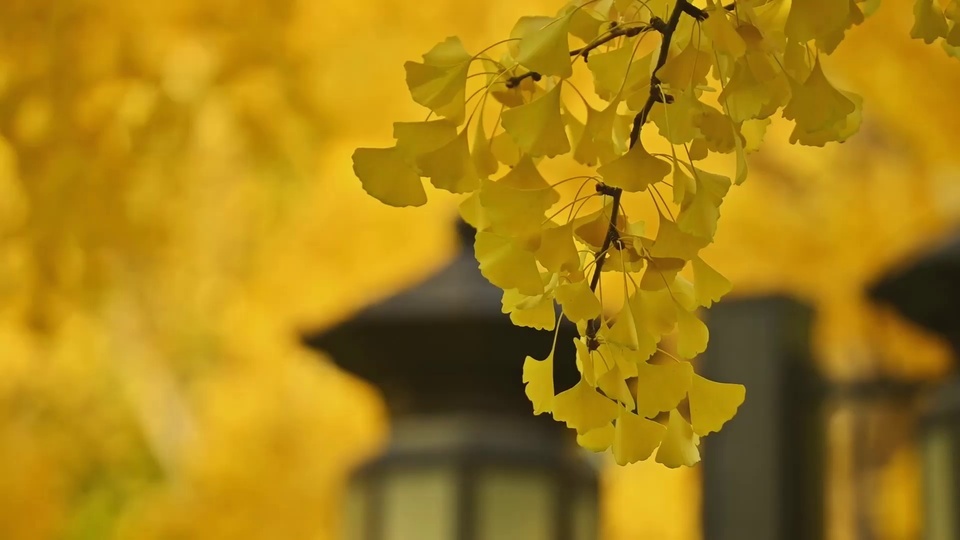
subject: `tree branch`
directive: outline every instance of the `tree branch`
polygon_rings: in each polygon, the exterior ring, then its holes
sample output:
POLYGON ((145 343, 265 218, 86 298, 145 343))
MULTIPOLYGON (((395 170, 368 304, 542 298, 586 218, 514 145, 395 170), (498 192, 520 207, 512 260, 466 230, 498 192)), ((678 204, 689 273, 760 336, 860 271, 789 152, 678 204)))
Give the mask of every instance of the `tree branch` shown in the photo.
MULTIPOLYGON (((657 72, 666 62, 672 38, 681 17, 684 12, 701 21, 707 17, 706 12, 695 7, 686 0, 678 0, 665 25, 651 21, 651 25, 663 34, 662 42, 656 64, 650 82, 650 94, 643 108, 635 117, 631 131, 629 148, 633 148, 639 142, 640 130, 646 122, 654 103, 667 100, 670 96, 664 96, 660 88, 660 81, 657 76, 657 72)), ((591 290, 596 292, 607 253, 613 243, 619 239, 617 228, 617 218, 619 214, 622 189, 599 184, 597 188, 598 192, 612 196, 612 214, 603 244, 597 255, 594 272, 590 285, 591 290)), ((588 322, 585 336, 589 350, 595 350, 599 345, 596 337, 602 322, 602 315, 588 322)))

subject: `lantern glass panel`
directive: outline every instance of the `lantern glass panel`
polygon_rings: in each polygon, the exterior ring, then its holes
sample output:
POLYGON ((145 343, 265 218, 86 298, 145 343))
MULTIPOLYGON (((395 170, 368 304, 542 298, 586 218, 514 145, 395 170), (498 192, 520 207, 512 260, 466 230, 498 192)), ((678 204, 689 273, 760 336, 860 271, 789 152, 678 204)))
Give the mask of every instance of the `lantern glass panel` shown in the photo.
POLYGON ((479 473, 477 481, 477 540, 501 540, 507 538, 522 538, 526 540, 551 540, 557 536, 557 528, 560 517, 557 507, 557 488, 552 478, 544 472, 507 470, 486 470, 479 473))
POLYGON ((363 540, 365 536, 365 527, 370 518, 369 513, 369 502, 367 496, 368 492, 366 484, 356 480, 349 483, 346 493, 344 504, 344 519, 343 524, 344 540, 363 540))
POLYGON ((959 537, 956 509, 958 503, 956 481, 958 471, 954 470, 955 451, 960 451, 960 448, 955 448, 954 433, 946 426, 933 426, 927 431, 924 442, 924 474, 926 513, 926 524, 925 539, 954 539, 959 537))
POLYGON ((575 540, 597 540, 599 530, 598 518, 597 499, 595 493, 589 492, 576 495, 573 504, 572 512, 573 522, 573 531, 572 538, 575 540))
POLYGON ((382 536, 383 540, 448 540, 456 537, 458 515, 457 476, 451 467, 431 468, 397 469, 386 471, 382 479, 383 509, 382 536))

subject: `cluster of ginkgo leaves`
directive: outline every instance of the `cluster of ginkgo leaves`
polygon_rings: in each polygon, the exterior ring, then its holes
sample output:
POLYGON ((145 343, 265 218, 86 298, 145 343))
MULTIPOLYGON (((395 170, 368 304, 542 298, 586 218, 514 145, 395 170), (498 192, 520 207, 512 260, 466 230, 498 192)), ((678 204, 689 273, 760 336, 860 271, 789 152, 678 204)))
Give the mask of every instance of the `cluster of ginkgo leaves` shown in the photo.
MULTIPOLYGON (((848 30, 877 7, 874 0, 738 0, 729 4, 683 0, 571 0, 553 17, 522 17, 507 39, 477 53, 469 53, 458 38, 448 38, 423 55, 423 62, 406 62, 406 79, 413 99, 431 111, 425 121, 394 123, 395 147, 361 148, 354 153, 354 170, 368 193, 390 206, 418 206, 427 202, 422 178, 443 190, 467 195, 460 207, 461 216, 476 229, 475 252, 483 276, 503 290, 503 310, 515 324, 545 330, 559 329, 557 314, 575 323, 580 333, 573 343, 580 382, 558 393, 554 385, 554 348, 544 360, 527 356, 522 374, 535 414, 548 413, 577 431, 580 445, 597 452, 610 449, 619 465, 645 460, 656 451, 656 460, 670 468, 699 462, 699 440, 731 419, 745 398, 744 386, 711 381, 696 374, 689 360, 706 350, 708 329, 695 313, 730 291, 730 283, 700 258, 699 252, 713 241, 721 205, 730 187, 746 179, 745 154, 758 148, 771 118, 778 113, 794 124, 790 142, 818 146, 849 138, 861 125, 861 97, 835 88, 821 70, 820 55, 832 53, 848 30), (545 162, 562 155, 589 169, 589 174, 551 181, 542 172, 545 162), (603 303, 601 274, 621 274, 625 300, 613 310, 603 303), (650 199, 656 211, 654 221, 633 218, 626 213, 626 197, 650 199), (705 170, 704 161, 714 154, 732 154, 735 165, 730 176, 705 170), (675 338, 674 355, 659 347, 663 336, 675 338), (594 92, 584 96, 584 80, 594 92), (647 150, 657 143, 664 153, 647 150)), ((944 11, 932 0, 919 0, 914 38, 957 40, 956 8, 944 11)))

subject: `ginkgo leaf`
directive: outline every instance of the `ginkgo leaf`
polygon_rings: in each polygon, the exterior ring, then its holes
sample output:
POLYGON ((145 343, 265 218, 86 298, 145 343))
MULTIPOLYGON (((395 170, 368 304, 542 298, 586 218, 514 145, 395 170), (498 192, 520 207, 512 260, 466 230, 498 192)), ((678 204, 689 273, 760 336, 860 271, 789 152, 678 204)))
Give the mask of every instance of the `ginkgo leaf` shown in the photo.
POLYGON ((702 24, 704 33, 709 37, 716 51, 722 54, 728 55, 734 58, 738 58, 742 56, 746 53, 746 44, 734 25, 727 16, 727 12, 720 6, 716 6, 708 10, 709 16, 702 24))
POLYGON ((623 45, 611 51, 591 54, 587 65, 594 77, 594 89, 598 96, 605 101, 611 101, 618 95, 624 97, 641 92, 649 86, 651 71, 652 54, 648 54, 638 58, 633 54, 637 38, 633 37, 624 41, 623 45))
POLYGON ((543 294, 531 297, 522 294, 514 288, 503 291, 502 304, 502 312, 508 314, 513 324, 519 326, 551 331, 555 329, 556 317, 555 305, 551 295, 543 294))
POLYGON ((848 115, 832 124, 817 130, 811 131, 805 130, 798 124, 791 133, 790 142, 811 146, 823 146, 828 142, 843 142, 859 130, 862 120, 862 107, 863 101, 862 97, 853 93, 840 91, 853 104, 854 110, 848 115))
POLYGON ((465 88, 471 57, 464 48, 459 38, 451 37, 438 44, 424 55, 424 64, 409 61, 404 64, 407 84, 414 101, 428 108, 439 115, 448 118, 458 124, 462 122, 465 112, 465 88))
POLYGON ((676 224, 680 231, 697 237, 713 240, 720 214, 719 208, 731 184, 730 179, 724 176, 705 172, 694 168, 697 185, 697 191, 685 200, 677 219, 676 224))
POLYGON ((910 36, 915 39, 922 39, 926 44, 931 44, 939 38, 948 36, 948 28, 946 18, 943 11, 935 0, 915 0, 913 13, 914 12, 915 21, 910 33, 910 36))
POLYGON ((802 85, 791 81, 793 95, 783 110, 783 116, 788 119, 794 120, 798 129, 805 132, 814 132, 834 125, 845 120, 847 116, 854 112, 856 108, 854 103, 837 89, 832 86, 823 73, 819 60, 815 60, 813 68, 809 76, 802 85))
POLYGON ((615 428, 611 423, 604 426, 588 431, 582 434, 577 434, 577 444, 586 449, 595 452, 602 452, 608 449, 613 444, 615 435, 615 428))
POLYGON ((545 360, 539 360, 527 355, 524 362, 522 379, 525 384, 525 393, 533 405, 534 415, 552 411, 554 398, 554 351, 552 350, 545 360))
POLYGON ((612 161, 617 158, 617 150, 613 135, 613 128, 617 115, 618 101, 613 101, 601 110, 597 110, 587 105, 587 119, 574 150, 573 158, 580 163, 591 166, 612 161))
POLYGON ((471 154, 475 171, 482 177, 488 177, 496 173, 499 167, 498 161, 492 151, 491 144, 486 135, 484 128, 482 115, 479 115, 471 150, 471 154))
POLYGON ((661 413, 676 408, 686 395, 692 385, 693 367, 687 362, 671 362, 666 364, 657 364, 643 363, 639 364, 636 385, 636 410, 639 415, 649 418, 655 417, 661 413))
POLYGON ((725 277, 708 265, 701 258, 696 258, 692 260, 692 265, 694 276, 694 287, 696 300, 698 304, 704 307, 709 307, 732 289, 732 284, 725 277))
POLYGON ((674 144, 680 145, 691 141, 701 134, 698 125, 701 105, 692 92, 683 92, 675 96, 673 103, 668 104, 656 103, 651 110, 650 118, 657 126, 661 135, 674 144))
POLYGON ((733 417, 745 398, 745 389, 744 385, 713 382, 694 373, 689 395, 690 416, 694 433, 704 436, 711 432, 719 431, 723 425, 733 417))
POLYGON ((670 258, 690 260, 697 256, 698 252, 709 243, 708 239, 691 235, 680 230, 676 223, 662 217, 656 240, 649 250, 651 256, 659 258, 670 258))
POLYGON ((480 203, 479 191, 474 191, 467 196, 458 206, 459 214, 464 221, 478 231, 487 229, 489 226, 489 220, 486 215, 486 211, 480 203))
POLYGON ((576 354, 576 365, 584 380, 589 386, 596 387, 597 371, 592 353, 586 344, 585 338, 575 338, 574 342, 576 354))
POLYGON ((459 135, 442 146, 430 152, 421 155, 416 158, 416 164, 422 175, 431 179, 431 183, 438 188, 455 193, 467 193, 479 188, 479 177, 475 171, 468 144, 467 132, 465 128, 459 135))
POLYGON ((577 281, 559 285, 555 292, 556 298, 562 308, 564 314, 570 321, 589 320, 601 315, 601 306, 597 297, 585 281, 577 281))
POLYGON ((669 421, 656 457, 656 461, 670 468, 677 468, 681 466, 692 466, 700 461, 700 455, 697 447, 699 443, 699 436, 693 431, 691 426, 677 410, 671 410, 669 416, 669 421))
POLYGON ((723 153, 729 153, 735 150, 740 138, 730 117, 712 107, 703 106, 694 123, 702 134, 708 150, 723 153))
POLYGON ((691 40, 681 52, 669 58, 657 72, 657 78, 674 90, 684 90, 706 84, 706 77, 712 65, 711 57, 707 52, 699 48, 695 40, 691 40))
POLYGON ((696 183, 693 177, 685 173, 679 165, 675 163, 673 173, 673 202, 680 205, 688 196, 696 195, 696 183))
POLYGON ((563 10, 561 14, 570 17, 568 32, 588 44, 599 35, 601 27, 606 21, 606 19, 593 10, 571 3, 563 10))
MULTIPOLYGON (((613 209, 611 204, 605 204, 601 209, 586 216, 577 217, 573 222, 574 232, 577 237, 581 241, 589 246, 595 251, 600 249, 607 235, 612 214, 613 209)), ((618 229, 624 225, 623 214, 618 214, 616 222, 618 229)))
POLYGON ((793 41, 802 43, 817 39, 824 39, 838 32, 842 32, 847 27, 850 16, 850 2, 841 0, 806 0, 792 2, 790 11, 786 21, 784 30, 788 38, 793 41))
POLYGON ((566 15, 552 20, 539 28, 525 33, 518 44, 517 62, 523 66, 542 75, 550 76, 569 77, 573 74, 569 51, 568 36, 571 18, 566 15))
POLYGON ((647 259, 648 264, 647 269, 642 276, 639 284, 639 288, 644 291, 656 291, 668 288, 673 281, 675 277, 684 267, 686 263, 685 259, 675 258, 663 258, 651 257, 647 259))
POLYGON ((640 308, 636 305, 641 299, 636 293, 627 300, 616 317, 614 323, 608 331, 604 333, 604 337, 607 341, 632 350, 638 353, 637 359, 645 360, 655 353, 659 336, 653 335, 644 324, 640 316, 640 308))
MULTIPOLYGON (((546 182, 538 189, 526 189, 515 187, 508 176, 496 181, 485 180, 481 182, 479 200, 485 210, 492 231, 520 238, 531 236, 540 237, 540 226, 544 219, 544 214, 559 198, 559 194, 546 182)), ((521 170, 520 164, 510 172, 521 170)))
POLYGON ((619 406, 609 399, 601 395, 596 389, 592 387, 581 377, 580 381, 573 387, 555 396, 553 404, 553 415, 556 420, 565 422, 568 427, 576 429, 578 433, 584 433, 594 429, 600 428, 614 420, 618 414, 619 406))
POLYGON ((543 293, 544 289, 542 280, 533 253, 520 248, 511 238, 505 237, 485 231, 480 231, 476 234, 475 245, 475 255, 479 263, 479 268, 482 274, 493 284, 503 289, 516 289, 522 294, 533 296, 543 293))
POLYGON ((498 161, 510 167, 514 167, 519 163, 522 153, 516 142, 510 134, 506 132, 501 132, 491 139, 490 149, 492 153, 498 161))
POLYGON ((413 206, 420 206, 426 203, 427 199, 418 171, 408 161, 399 149, 393 147, 376 149, 370 148, 358 148, 353 154, 353 169, 365 191, 385 204, 396 207, 413 206))
POLYGON ((560 104, 560 86, 559 84, 545 94, 529 103, 503 112, 501 123, 506 132, 512 137, 523 152, 535 157, 543 156, 551 157, 568 152, 570 148, 561 115, 560 104))
POLYGON ((616 422, 612 444, 613 455, 618 465, 625 465, 636 462, 646 460, 660 444, 666 432, 666 428, 660 424, 637 415, 621 407, 616 422))
POLYGON ((394 122, 393 136, 397 140, 396 147, 414 161, 418 156, 432 152, 442 147, 457 137, 457 124, 447 119, 440 119, 424 122, 394 122))
POLYGON ((630 390, 625 381, 626 377, 615 362, 611 362, 612 367, 596 379, 597 387, 609 397, 618 401, 630 409, 634 409, 634 399, 630 390))
POLYGON ((542 228, 540 245, 535 254, 536 258, 547 270, 557 273, 562 271, 573 272, 579 268, 580 260, 576 246, 573 239, 573 223, 570 222, 561 226, 542 228))
POLYGON ((597 172, 603 179, 604 183, 611 186, 620 188, 628 192, 637 192, 645 190, 649 185, 663 180, 671 171, 670 163, 649 154, 639 141, 633 148, 615 160, 598 168, 597 172))
POLYGON ((677 310, 678 317, 677 328, 678 332, 677 345, 677 354, 682 358, 693 358, 704 351, 707 346, 709 335, 707 326, 694 314, 682 309, 677 310))
POLYGON ((756 119, 744 121, 740 127, 740 131, 743 136, 744 141, 743 146, 744 151, 748 153, 758 151, 765 135, 767 129, 771 122, 770 118, 756 119))

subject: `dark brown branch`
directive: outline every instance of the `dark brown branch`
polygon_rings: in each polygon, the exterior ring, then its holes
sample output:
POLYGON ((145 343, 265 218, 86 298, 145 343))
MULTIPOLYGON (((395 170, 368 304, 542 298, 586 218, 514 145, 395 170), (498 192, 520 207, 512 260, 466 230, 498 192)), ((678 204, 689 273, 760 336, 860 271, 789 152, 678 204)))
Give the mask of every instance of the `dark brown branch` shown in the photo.
POLYGON ((510 89, 515 88, 526 78, 530 78, 536 81, 540 81, 542 77, 540 73, 535 72, 531 71, 517 76, 513 76, 509 78, 505 81, 505 86, 510 89))
MULTIPOLYGON (((681 17, 685 13, 701 20, 700 16, 706 17, 706 13, 691 5, 688 0, 678 0, 665 26, 655 23, 661 19, 651 20, 651 25, 663 34, 660 50, 650 83, 650 94, 643 108, 635 117, 631 132, 629 148, 633 148, 639 141, 641 127, 645 124, 654 103, 668 101, 669 96, 664 96, 660 88, 660 81, 657 76, 657 72, 666 62, 672 38, 681 17)), ((590 284, 590 289, 596 293, 607 252, 613 243, 619 240, 619 234, 617 230, 617 219, 619 214, 622 189, 600 184, 597 188, 598 192, 612 196, 612 214, 603 244, 597 255, 594 271, 590 284)), ((603 315, 588 322, 586 332, 587 349, 595 350, 599 345, 597 338, 603 315)))
POLYGON ((599 47, 619 37, 632 37, 648 31, 653 27, 649 26, 633 26, 629 27, 619 26, 614 26, 606 36, 582 48, 576 49, 570 51, 570 56, 582 56, 586 62, 590 52, 599 47))

